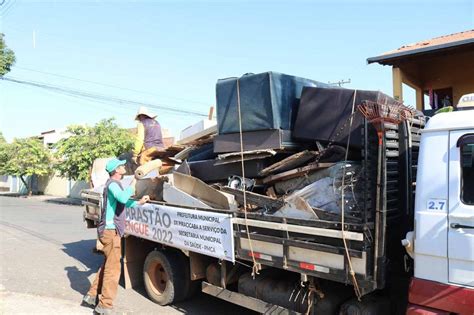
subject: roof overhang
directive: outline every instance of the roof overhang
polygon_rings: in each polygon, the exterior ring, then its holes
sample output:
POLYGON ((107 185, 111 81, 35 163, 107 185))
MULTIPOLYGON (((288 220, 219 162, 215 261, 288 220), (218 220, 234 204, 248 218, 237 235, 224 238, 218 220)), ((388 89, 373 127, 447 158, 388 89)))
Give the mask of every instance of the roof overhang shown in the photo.
POLYGON ((434 45, 426 47, 423 47, 411 50, 396 52, 378 56, 366 59, 368 64, 375 63, 379 63, 385 65, 393 65, 393 61, 407 57, 418 55, 427 54, 436 52, 440 52, 451 49, 464 47, 469 46, 474 46, 474 38, 467 39, 448 43, 438 45, 434 45))

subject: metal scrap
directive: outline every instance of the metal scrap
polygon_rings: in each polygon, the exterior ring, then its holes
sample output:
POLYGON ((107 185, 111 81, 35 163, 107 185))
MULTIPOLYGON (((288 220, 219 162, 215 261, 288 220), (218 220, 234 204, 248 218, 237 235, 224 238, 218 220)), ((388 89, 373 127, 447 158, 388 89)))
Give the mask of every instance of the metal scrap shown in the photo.
POLYGON ((300 166, 312 159, 316 158, 319 154, 319 152, 315 151, 304 150, 304 151, 296 153, 278 162, 273 164, 266 168, 262 170, 259 174, 263 176, 276 173, 290 170, 300 166))
MULTIPOLYGON (((271 198, 263 195, 251 192, 245 192, 246 196, 246 203, 255 206, 255 207, 264 209, 268 211, 274 211, 280 208, 284 205, 284 201, 280 199, 271 198)), ((242 205, 244 204, 244 196, 243 198, 244 191, 228 187, 220 187, 223 191, 234 195, 237 202, 242 205)))

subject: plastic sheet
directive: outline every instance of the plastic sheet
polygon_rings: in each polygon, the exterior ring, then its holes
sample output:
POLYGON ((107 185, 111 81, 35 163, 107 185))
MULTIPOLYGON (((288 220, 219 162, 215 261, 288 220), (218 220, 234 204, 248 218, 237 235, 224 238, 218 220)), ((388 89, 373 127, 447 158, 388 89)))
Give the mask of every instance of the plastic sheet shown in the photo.
POLYGON ((302 90, 304 86, 320 87, 329 87, 326 84, 311 80, 274 72, 268 72, 257 74, 246 74, 239 78, 230 78, 218 80, 216 87, 218 134, 236 133, 239 132, 238 112, 237 101, 237 80, 239 80, 242 123, 242 132, 272 129, 276 129, 291 130, 293 122, 296 117, 296 112, 302 90))

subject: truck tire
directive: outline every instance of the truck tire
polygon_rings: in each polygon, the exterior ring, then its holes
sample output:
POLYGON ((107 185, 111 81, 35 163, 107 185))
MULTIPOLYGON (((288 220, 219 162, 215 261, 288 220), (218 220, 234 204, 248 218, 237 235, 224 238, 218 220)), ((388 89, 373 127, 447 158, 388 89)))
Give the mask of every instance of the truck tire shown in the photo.
POLYGON ((184 259, 177 253, 169 251, 152 251, 146 257, 143 270, 144 283, 146 291, 152 301, 160 305, 167 305, 185 299, 189 293, 190 279, 187 275, 188 273, 182 271, 190 268, 186 264, 184 259))
POLYGON ((340 315, 369 315, 386 314, 390 314, 390 301, 386 297, 380 296, 369 296, 362 298, 362 302, 354 299, 348 301, 343 304, 340 310, 340 315))

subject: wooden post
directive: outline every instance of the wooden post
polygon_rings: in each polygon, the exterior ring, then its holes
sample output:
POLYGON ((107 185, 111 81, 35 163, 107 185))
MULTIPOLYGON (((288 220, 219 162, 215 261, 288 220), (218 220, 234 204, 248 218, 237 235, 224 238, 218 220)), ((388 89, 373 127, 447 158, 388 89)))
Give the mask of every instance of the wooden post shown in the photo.
POLYGON ((423 89, 418 87, 416 89, 416 109, 422 111, 424 106, 423 101, 423 89))
POLYGON ((211 120, 213 119, 214 111, 214 106, 211 106, 209 110, 209 112, 208 119, 211 120))
POLYGON ((403 100, 403 90, 402 86, 403 82, 403 75, 401 69, 397 67, 393 67, 392 70, 393 90, 393 97, 397 100, 402 102, 403 100))

